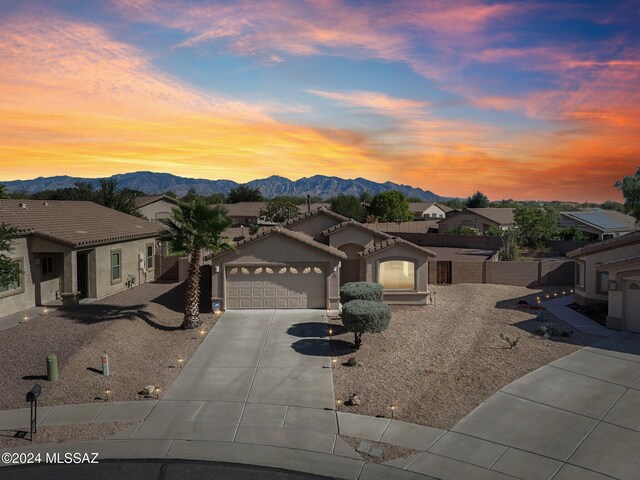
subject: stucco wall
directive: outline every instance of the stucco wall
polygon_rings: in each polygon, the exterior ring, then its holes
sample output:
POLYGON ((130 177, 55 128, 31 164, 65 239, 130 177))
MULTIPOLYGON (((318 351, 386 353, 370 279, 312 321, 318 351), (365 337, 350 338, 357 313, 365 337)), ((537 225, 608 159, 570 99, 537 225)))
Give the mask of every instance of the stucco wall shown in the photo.
POLYGON ((337 309, 339 302, 339 273, 333 269, 338 270, 339 258, 278 234, 274 234, 241 247, 238 252, 230 252, 226 254, 212 259, 212 280, 211 291, 214 298, 224 298, 224 272, 226 267, 230 265, 251 265, 264 264, 283 265, 287 263, 306 263, 324 265, 327 279, 327 296, 330 309, 337 309))
POLYGON ((385 260, 407 260, 415 263, 415 282, 416 288, 414 292, 395 290, 385 290, 384 295, 384 302, 392 304, 426 304, 428 293, 428 257, 419 253, 412 249, 399 245, 396 245, 372 254, 364 258, 364 265, 366 281, 374 282, 378 282, 378 263, 385 260))
POLYGON ((143 215, 150 221, 156 224, 160 214, 160 218, 170 218, 172 215, 172 208, 176 208, 176 205, 172 203, 162 200, 160 200, 144 206, 137 210, 143 215))
POLYGON ((373 234, 354 227, 347 227, 337 232, 336 232, 329 236, 329 245, 338 248, 344 245, 352 243, 363 246, 363 247, 367 248, 371 246, 375 243, 375 238, 373 234))
POLYGON ((27 249, 27 239, 23 237, 17 239, 13 242, 14 250, 11 254, 11 257, 17 259, 22 257, 24 274, 22 284, 25 290, 20 293, 12 293, 8 292, 0 293, 0 317, 12 314, 31 307, 35 306, 35 287, 32 276, 32 267, 27 249))
POLYGON ((96 296, 100 298, 117 292, 127 288, 126 285, 127 277, 130 273, 135 276, 135 285, 148 282, 154 280, 154 269, 148 270, 146 277, 143 272, 139 270, 138 254, 142 254, 146 260, 146 246, 150 243, 154 243, 155 239, 151 238, 100 246, 95 248, 95 253, 96 263, 95 274, 96 296), (111 279, 111 252, 114 250, 121 250, 122 254, 121 265, 121 279, 119 282, 112 284, 111 279))
POLYGON ((319 242, 328 244, 328 239, 323 235, 320 232, 330 227, 341 223, 340 221, 328 216, 329 215, 318 214, 305 219, 294 225, 287 227, 290 230, 301 232, 310 236, 319 242))
POLYGON ((578 295, 584 298, 586 303, 593 302, 605 302, 609 299, 607 293, 601 293, 597 292, 597 264, 618 260, 640 255, 640 243, 633 245, 629 245, 618 248, 595 253, 576 258, 576 261, 584 262, 585 268, 585 284, 583 288, 575 284, 575 290, 578 295))

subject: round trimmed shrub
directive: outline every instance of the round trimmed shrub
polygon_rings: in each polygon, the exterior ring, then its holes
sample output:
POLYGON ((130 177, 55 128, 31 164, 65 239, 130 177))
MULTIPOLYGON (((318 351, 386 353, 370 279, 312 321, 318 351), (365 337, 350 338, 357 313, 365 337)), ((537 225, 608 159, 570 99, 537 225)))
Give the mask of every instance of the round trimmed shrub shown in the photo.
POLYGON ((383 296, 383 287, 380 283, 366 282, 350 282, 343 285, 340 289, 340 303, 345 304, 353 300, 367 300, 379 302, 382 302, 383 296))
POLYGON ((353 332, 355 336, 354 347, 358 350, 361 345, 363 333, 380 333, 387 329, 391 318, 391 310, 389 306, 381 302, 368 300, 352 300, 343 305, 342 316, 342 323, 347 330, 353 332))

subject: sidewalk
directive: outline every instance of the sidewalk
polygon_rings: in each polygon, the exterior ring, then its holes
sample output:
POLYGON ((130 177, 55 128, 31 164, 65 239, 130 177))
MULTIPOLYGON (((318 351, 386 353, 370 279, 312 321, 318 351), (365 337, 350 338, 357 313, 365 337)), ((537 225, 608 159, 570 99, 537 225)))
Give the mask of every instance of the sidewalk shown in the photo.
POLYGON ((572 294, 552 299, 541 303, 541 306, 545 307, 550 312, 575 328, 585 333, 599 336, 608 337, 617 333, 617 331, 611 330, 601 325, 567 306, 575 302, 572 294))

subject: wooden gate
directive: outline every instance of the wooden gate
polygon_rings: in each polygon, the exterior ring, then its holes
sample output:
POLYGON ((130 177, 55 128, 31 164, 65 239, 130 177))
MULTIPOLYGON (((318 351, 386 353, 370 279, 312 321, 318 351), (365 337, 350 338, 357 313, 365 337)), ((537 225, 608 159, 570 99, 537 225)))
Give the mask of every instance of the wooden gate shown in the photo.
POLYGON ((436 284, 452 284, 452 261, 437 261, 436 268, 436 284))

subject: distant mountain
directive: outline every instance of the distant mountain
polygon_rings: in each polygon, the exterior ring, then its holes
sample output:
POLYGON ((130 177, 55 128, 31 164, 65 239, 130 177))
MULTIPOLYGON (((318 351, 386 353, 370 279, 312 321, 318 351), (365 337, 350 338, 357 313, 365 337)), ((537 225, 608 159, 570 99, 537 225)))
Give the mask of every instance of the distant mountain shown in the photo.
MULTIPOLYGON (((253 188, 258 188, 266 198, 282 195, 302 196, 311 195, 326 198, 342 194, 358 195, 367 191, 374 195, 383 191, 398 190, 409 196, 420 198, 424 201, 437 201, 440 197, 433 192, 391 182, 379 183, 361 178, 351 179, 317 175, 293 181, 279 176, 273 176, 248 182, 253 188)), ((165 173, 140 172, 113 175, 118 182, 119 187, 138 190, 148 194, 155 194, 171 191, 180 196, 185 195, 190 188, 194 188, 198 194, 207 195, 214 193, 226 193, 240 184, 230 180, 212 180, 187 178, 165 173)), ((30 194, 46 190, 73 187, 75 182, 82 181, 88 182, 95 186, 99 185, 99 179, 63 176, 41 177, 30 180, 19 180, 3 182, 9 192, 21 191, 30 194)))

